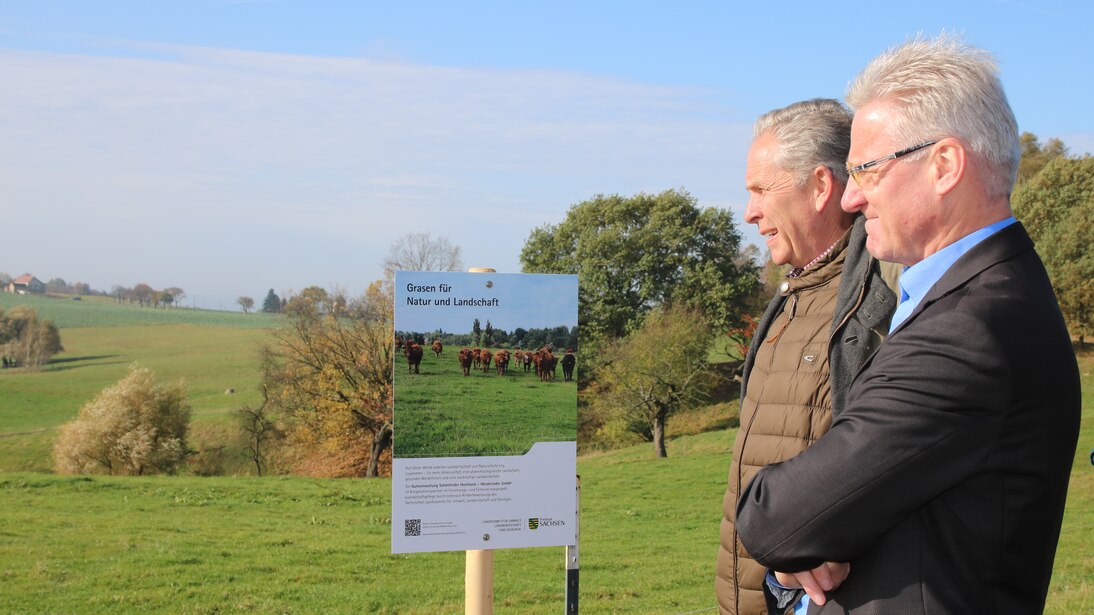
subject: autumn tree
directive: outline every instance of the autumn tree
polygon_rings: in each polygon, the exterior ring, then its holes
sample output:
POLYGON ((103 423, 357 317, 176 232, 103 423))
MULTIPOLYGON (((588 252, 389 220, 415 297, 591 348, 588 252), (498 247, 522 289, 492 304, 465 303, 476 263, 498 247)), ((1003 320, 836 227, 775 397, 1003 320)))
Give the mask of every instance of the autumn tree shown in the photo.
POLYGON ((133 301, 137 302, 139 306, 143 307, 147 304, 151 304, 155 293, 155 290, 149 285, 145 283, 139 283, 132 288, 130 292, 133 301))
POLYGON ((0 356, 5 367, 23 366, 33 370, 49 362, 53 355, 64 350, 58 328, 49 319, 39 319, 35 309, 24 306, 19 306, 5 313, 0 309, 0 356))
POLYGON ((286 417, 287 444, 296 451, 296 468, 302 473, 332 476, 378 476, 385 453, 389 454, 392 436, 392 372, 393 350, 392 298, 376 282, 361 299, 349 300, 339 293, 318 292, 313 287, 290 299, 285 309, 285 324, 272 332, 272 339, 264 350, 264 381, 271 405, 286 417))
POLYGON ((163 293, 170 296, 169 304, 177 306, 181 304, 186 295, 185 291, 181 288, 177 287, 171 287, 164 289, 163 293))
POLYGON ((1094 331, 1094 252, 1090 246, 1090 239, 1094 234, 1094 157, 1086 156, 1082 158, 1054 158, 1034 177, 1017 188, 1012 198, 1014 213, 1027 229, 1036 244, 1036 248, 1046 267, 1062 312, 1072 332, 1078 336, 1080 345, 1085 345, 1085 335, 1094 331))
POLYGON ((54 469, 61 474, 95 474, 134 475, 173 473, 184 463, 187 453, 186 439, 191 411, 184 383, 167 384, 159 383, 151 370, 133 365, 125 378, 104 390, 93 400, 81 408, 76 419, 62 426, 53 451, 54 469))
POLYGON ((255 304, 254 299, 248 296, 241 296, 237 298, 237 303, 245 314, 247 314, 253 309, 255 304))
POLYGON ((707 402, 709 393, 718 377, 708 366, 707 353, 711 343, 712 328, 698 308, 662 306, 652 311, 637 330, 609 345, 602 355, 611 359, 599 372, 598 392, 593 403, 593 411, 602 414, 604 429, 623 429, 653 443, 657 457, 666 457, 665 429, 668 418, 674 414, 707 402))

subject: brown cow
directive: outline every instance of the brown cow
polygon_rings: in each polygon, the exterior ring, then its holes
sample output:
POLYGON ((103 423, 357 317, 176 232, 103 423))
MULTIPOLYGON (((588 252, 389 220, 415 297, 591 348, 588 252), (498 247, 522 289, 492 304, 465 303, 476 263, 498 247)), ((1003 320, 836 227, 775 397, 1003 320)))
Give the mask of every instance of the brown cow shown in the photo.
POLYGON ((509 351, 505 350, 498 350, 494 356, 494 361, 496 369, 496 374, 503 375, 506 373, 510 357, 509 351))
POLYGON ((474 366, 476 370, 481 368, 481 353, 482 349, 476 347, 471 349, 472 357, 474 366))
POLYGON ((487 373, 490 368, 492 356, 492 352, 485 348, 480 351, 480 356, 481 368, 483 373, 487 373))
POLYGON ((408 373, 419 373, 419 368, 423 353, 422 347, 418 344, 408 339, 404 345, 404 355, 406 356, 408 363, 408 373))
POLYGON ((558 359, 546 348, 540 352, 540 361, 539 365, 540 373, 540 377, 542 381, 548 382, 554 379, 558 359))
POLYGON ((574 367, 576 363, 576 359, 572 349, 567 349, 566 353, 561 360, 564 377, 564 381, 568 382, 573 380, 574 367))
POLYGON ((463 372, 463 376, 469 376, 473 362, 471 349, 463 348, 458 352, 458 360, 463 372))
POLYGON ((443 345, 439 339, 434 341, 432 344, 432 349, 435 353, 438 359, 442 353, 443 345))

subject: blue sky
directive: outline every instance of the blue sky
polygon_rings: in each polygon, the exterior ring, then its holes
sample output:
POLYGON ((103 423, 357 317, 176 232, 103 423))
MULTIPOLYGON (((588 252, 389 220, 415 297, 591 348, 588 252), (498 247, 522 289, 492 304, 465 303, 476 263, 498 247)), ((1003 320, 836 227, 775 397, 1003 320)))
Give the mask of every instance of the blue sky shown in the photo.
MULTIPOLYGON (((85 1, 0 2, 0 200, 0 271, 85 282, 104 290, 115 284, 184 287, 189 305, 230 307, 239 294, 262 298, 270 287, 280 294, 314 284, 358 293, 381 276, 381 263, 395 237, 411 232, 429 232, 462 247, 464 264, 519 272, 519 251, 532 228, 561 221, 570 206, 595 195, 686 189, 704 205, 744 211, 743 173, 752 120, 772 108, 815 96, 841 97, 846 84, 872 56, 921 32, 955 31, 995 54, 1021 129, 1064 140, 1076 154, 1094 150, 1094 55, 1086 32, 1094 21, 1092 2, 972 0, 873 3, 735 2, 489 2, 85 1)), ((754 230, 741 224, 747 241, 760 243, 754 230)))

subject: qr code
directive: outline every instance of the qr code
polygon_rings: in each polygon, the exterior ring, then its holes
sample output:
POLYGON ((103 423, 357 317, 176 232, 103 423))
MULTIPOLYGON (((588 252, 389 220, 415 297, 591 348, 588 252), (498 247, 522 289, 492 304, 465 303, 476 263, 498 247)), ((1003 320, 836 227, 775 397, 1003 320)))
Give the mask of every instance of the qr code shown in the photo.
POLYGON ((404 524, 405 536, 421 536, 421 519, 405 519, 404 524))

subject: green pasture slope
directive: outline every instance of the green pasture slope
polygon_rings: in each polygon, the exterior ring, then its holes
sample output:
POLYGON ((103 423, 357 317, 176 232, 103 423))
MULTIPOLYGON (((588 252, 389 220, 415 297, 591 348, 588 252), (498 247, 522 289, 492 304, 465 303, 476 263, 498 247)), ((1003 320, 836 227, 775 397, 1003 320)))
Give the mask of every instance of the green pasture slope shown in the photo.
POLYGON ((65 350, 39 371, 0 370, 0 471, 50 471, 50 454, 57 427, 75 417, 80 407, 95 397, 103 388, 120 380, 134 362, 152 369, 161 380, 183 380, 187 383, 193 409, 192 444, 200 448, 205 440, 219 440, 230 428, 231 413, 241 405, 260 402, 257 386, 261 376, 257 347, 267 336, 267 327, 276 323, 274 316, 184 309, 156 310, 101 301, 61 299, 0 294, 0 306, 6 310, 19 305, 28 305, 59 325, 65 350))
POLYGON ((564 382, 561 367, 557 368, 557 378, 551 382, 541 382, 533 371, 525 372, 512 360, 506 375, 497 375, 493 366, 485 372, 472 368, 471 375, 464 377, 457 358, 458 349, 448 348, 439 357, 426 347, 418 374, 409 373, 406 360, 398 356, 395 367, 395 455, 402 457, 441 457, 475 455, 522 455, 536 442, 573 441, 577 432, 576 381, 564 382))

